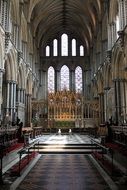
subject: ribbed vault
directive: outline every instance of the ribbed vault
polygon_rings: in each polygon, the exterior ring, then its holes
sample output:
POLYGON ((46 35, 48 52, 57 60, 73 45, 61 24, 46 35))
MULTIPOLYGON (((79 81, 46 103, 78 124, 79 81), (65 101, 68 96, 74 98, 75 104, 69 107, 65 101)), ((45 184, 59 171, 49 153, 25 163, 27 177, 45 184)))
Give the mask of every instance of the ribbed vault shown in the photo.
POLYGON ((38 38, 36 40, 39 47, 42 42, 45 43, 49 38, 52 39, 59 33, 66 32, 72 33, 79 37, 83 42, 87 49, 88 47, 89 49, 91 42, 92 44, 93 35, 94 35, 96 31, 97 21, 99 21, 101 17, 101 1, 99 0, 30 0, 28 23, 29 21, 32 25, 33 31, 33 35, 38 38))

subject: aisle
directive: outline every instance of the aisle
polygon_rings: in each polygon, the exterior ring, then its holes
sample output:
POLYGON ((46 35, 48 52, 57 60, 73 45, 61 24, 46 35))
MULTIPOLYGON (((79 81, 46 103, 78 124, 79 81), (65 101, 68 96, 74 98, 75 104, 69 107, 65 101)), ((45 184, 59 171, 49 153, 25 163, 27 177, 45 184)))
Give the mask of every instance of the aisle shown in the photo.
POLYGON ((88 155, 69 155, 65 154, 63 155, 42 155, 41 157, 34 167, 17 189, 18 190, 48 190, 95 190, 93 189, 102 190, 107 190, 111 189, 109 187, 101 176, 98 171, 93 165, 90 160, 88 155))

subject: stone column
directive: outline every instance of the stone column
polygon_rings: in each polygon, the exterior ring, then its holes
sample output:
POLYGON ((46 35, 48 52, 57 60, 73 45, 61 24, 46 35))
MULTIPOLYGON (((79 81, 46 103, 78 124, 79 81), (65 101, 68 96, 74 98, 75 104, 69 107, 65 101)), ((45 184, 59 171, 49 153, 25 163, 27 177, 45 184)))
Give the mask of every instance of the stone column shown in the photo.
POLYGON ((58 56, 61 56, 61 37, 59 35, 58 42, 58 56))
MULTIPOLYGON (((119 11, 120 25, 120 30, 123 30, 125 25, 125 17, 124 6, 124 2, 125 1, 121 0, 119 2, 119 11)), ((127 11, 127 10, 126 9, 126 11, 127 11)))
POLYGON ((86 71, 83 71, 82 69, 82 92, 83 96, 85 96, 86 86, 86 71))
POLYGON ((55 70, 55 92, 59 91, 60 89, 60 71, 59 70, 55 70))
POLYGON ((80 56, 80 45, 78 40, 76 40, 76 56, 80 56))
POLYGON ((53 42, 51 42, 50 45, 50 56, 53 56, 53 42))
POLYGON ((1 105, 3 100, 1 99, 3 98, 2 95, 2 90, 3 78, 3 74, 4 70, 2 69, 0 69, 0 121, 1 119, 1 105))
POLYGON ((126 109, 126 94, 125 90, 126 92, 125 88, 126 80, 124 79, 117 78, 114 80, 115 94, 115 105, 116 117, 116 121, 118 124, 122 124, 123 123, 125 119, 126 109))
POLYGON ((19 104, 20 100, 20 89, 19 87, 17 92, 18 94, 18 99, 17 100, 19 104))
POLYGON ((110 88, 111 87, 105 87, 104 90, 104 120, 107 121, 108 121, 109 117, 108 119, 107 110, 108 103, 107 100, 107 94, 110 88))
POLYGON ((23 104, 25 104, 25 89, 23 89, 23 104))
POLYGON ((100 122, 103 123, 104 123, 104 93, 102 92, 100 93, 99 94, 99 99, 100 113, 100 122))
POLYGON ((10 99, 11 97, 10 105, 10 109, 11 121, 13 120, 13 108, 14 104, 13 106, 14 101, 13 103, 14 94, 13 85, 14 85, 13 81, 11 81, 10 88, 10 99))
POLYGON ((69 34, 68 39, 68 56, 72 56, 72 40, 69 34))
POLYGON ((47 91, 48 93, 47 84, 47 72, 46 71, 42 71, 42 89, 41 87, 42 91, 41 93, 43 93, 39 96, 42 96, 40 97, 46 100, 47 98, 47 91))
POLYGON ((127 0, 124 0, 124 9, 125 21, 125 25, 127 25, 127 0))
POLYGON ((13 106, 14 118, 12 119, 16 120, 16 81, 13 85, 13 106))
POLYGON ((26 113, 25 117, 27 117, 25 119, 26 123, 26 127, 30 127, 31 125, 31 115, 32 117, 31 112, 32 112, 31 107, 31 96, 32 98, 31 94, 26 94, 26 102, 25 100, 26 104, 26 113))
POLYGON ((75 70, 70 70, 70 89, 71 91, 75 91, 75 70))
POLYGON ((8 22, 7 24, 9 11, 9 5, 8 7, 9 1, 7 0, 3 0, 4 12, 3 10, 4 15, 2 16, 5 17, 1 20, 3 20, 3 23, 2 23, 5 29, 7 30, 8 28, 7 29, 8 22))
POLYGON ((10 87, 11 89, 10 81, 7 81, 7 97, 6 110, 6 114, 9 114, 10 109, 9 111, 10 107, 10 87))

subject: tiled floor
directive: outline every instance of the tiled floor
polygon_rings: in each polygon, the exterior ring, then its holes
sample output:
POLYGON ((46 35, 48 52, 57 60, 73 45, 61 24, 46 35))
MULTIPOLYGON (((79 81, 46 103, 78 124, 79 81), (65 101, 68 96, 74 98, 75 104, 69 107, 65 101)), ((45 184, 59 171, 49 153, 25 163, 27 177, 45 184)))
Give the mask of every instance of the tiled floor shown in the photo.
POLYGON ((34 167, 17 189, 18 190, 48 190, 95 190, 93 189, 102 190, 107 190, 111 189, 109 187, 101 176, 98 171, 93 165, 90 160, 88 155, 69 155, 63 154, 65 155, 42 155, 41 157, 34 167))
POLYGON ((44 135, 38 139, 40 143, 55 144, 76 144, 87 143, 85 144, 91 143, 91 142, 90 138, 86 135, 80 135, 76 134, 70 135, 62 135, 55 134, 51 135, 44 135))

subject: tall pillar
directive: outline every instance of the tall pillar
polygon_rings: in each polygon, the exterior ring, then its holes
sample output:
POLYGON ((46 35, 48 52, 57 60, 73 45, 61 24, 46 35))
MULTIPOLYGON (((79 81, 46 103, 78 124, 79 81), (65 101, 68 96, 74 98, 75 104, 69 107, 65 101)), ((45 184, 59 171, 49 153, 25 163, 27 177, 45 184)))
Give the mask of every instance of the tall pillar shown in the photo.
POLYGON ((127 25, 127 0, 124 0, 124 9, 125 21, 125 25, 127 25))
POLYGON ((6 115, 9 114, 10 108, 10 90, 11 86, 10 81, 7 81, 7 97, 6 110, 6 115))
POLYGON ((42 71, 42 89, 41 87, 42 91, 43 92, 39 92, 41 93, 41 98, 45 99, 46 101, 47 97, 48 90, 47 85, 47 78, 48 80, 47 76, 47 72, 46 71, 42 71))
POLYGON ((58 56, 61 56, 61 36, 59 36, 58 41, 58 56))
POLYGON ((99 99, 100 113, 100 122, 103 123, 104 123, 104 93, 102 92, 103 93, 99 93, 99 99))
POLYGON ((68 39, 68 56, 72 56, 72 40, 69 34, 68 39))
POLYGON ((55 70, 55 92, 59 91, 60 89, 60 71, 59 70, 55 70))
POLYGON ((83 96, 85 96, 86 86, 86 71, 83 71, 82 69, 82 92, 83 96))
POLYGON ((14 94, 13 85, 14 85, 13 81, 11 81, 10 88, 10 97, 8 98, 11 98, 10 105, 10 109, 11 121, 13 120, 13 100, 14 96, 13 98, 14 94))
POLYGON ((6 0, 3 0, 4 4, 3 3, 4 7, 4 14, 3 23, 2 23, 5 29, 8 29, 7 26, 8 23, 7 22, 9 10, 8 3, 10 2, 6 0))
POLYGON ((0 121, 1 119, 1 111, 2 97, 2 90, 3 78, 3 74, 4 70, 2 69, 0 69, 0 121))
POLYGON ((51 42, 50 45, 50 56, 53 56, 53 42, 51 42))
POLYGON ((76 40, 76 56, 80 56, 80 45, 78 40, 76 40))
POLYGON ((26 94, 26 102, 25 100, 26 104, 26 116, 25 114, 26 119, 25 117, 26 123, 26 127, 30 127, 31 125, 31 115, 32 117, 31 113, 32 114, 31 110, 32 112, 31 107, 31 96, 32 98, 31 94, 26 94))
POLYGON ((125 85, 126 87, 126 80, 124 79, 120 79, 118 78, 114 80, 115 94, 115 106, 116 118, 116 122, 119 124, 123 124, 124 121, 126 116, 126 90, 125 85))
POLYGON ((25 89, 23 89, 23 104, 25 104, 25 89))
POLYGON ((71 91, 75 91, 75 70, 70 70, 70 89, 71 91))
POLYGON ((16 83, 14 83, 13 86, 13 111, 14 117, 13 118, 15 122, 16 120, 16 83))
POLYGON ((107 94, 110 88, 111 87, 105 87, 104 90, 104 120, 107 121, 109 120, 107 112, 108 102, 107 98, 107 94))
POLYGON ((124 2, 125 1, 121 0, 119 2, 119 10, 120 24, 120 30, 123 30, 125 26, 125 14, 124 9, 125 11, 124 6, 124 2))

